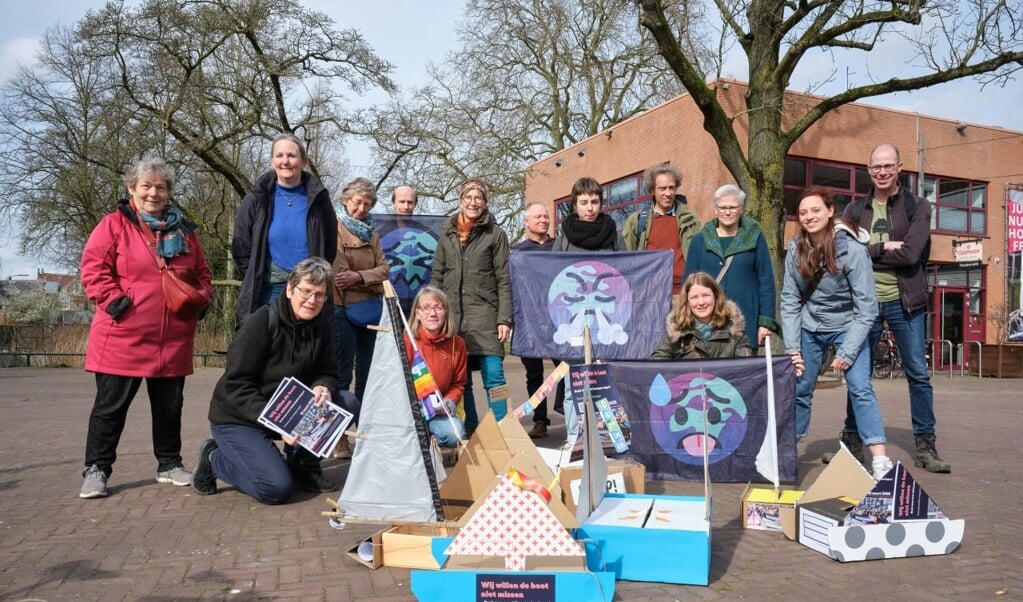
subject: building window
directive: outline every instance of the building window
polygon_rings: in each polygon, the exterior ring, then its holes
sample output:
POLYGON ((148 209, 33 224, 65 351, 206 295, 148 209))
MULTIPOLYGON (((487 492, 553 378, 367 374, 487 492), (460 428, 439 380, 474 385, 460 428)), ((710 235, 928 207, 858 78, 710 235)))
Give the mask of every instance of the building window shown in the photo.
POLYGON ((923 196, 932 203, 931 229, 962 234, 986 235, 986 198, 987 187, 984 183, 928 176, 924 178, 923 196))

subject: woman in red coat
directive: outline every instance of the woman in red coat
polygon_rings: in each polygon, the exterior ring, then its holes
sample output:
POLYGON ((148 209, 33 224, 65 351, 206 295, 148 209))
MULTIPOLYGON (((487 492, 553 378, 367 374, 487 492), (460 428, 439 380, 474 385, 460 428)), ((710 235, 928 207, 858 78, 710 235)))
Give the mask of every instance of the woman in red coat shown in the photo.
POLYGON ((95 373, 97 392, 90 418, 86 446, 84 478, 80 498, 104 498, 129 406, 145 378, 151 407, 153 445, 157 463, 156 482, 185 486, 191 484, 191 473, 183 467, 180 452, 184 377, 193 372, 193 341, 198 317, 177 315, 167 308, 163 295, 161 267, 166 263, 177 268, 190 270, 199 278, 200 291, 207 301, 211 294, 211 274, 193 224, 185 220, 178 208, 167 205, 175 174, 160 158, 147 158, 134 165, 124 177, 131 198, 119 202, 115 211, 103 218, 90 235, 82 255, 81 278, 88 298, 95 302, 96 310, 89 334, 85 370, 95 373))
MULTIPOLYGON (((448 309, 447 296, 438 288, 428 286, 421 289, 414 299, 411 313, 412 317, 410 328, 415 337, 415 341, 434 380, 443 406, 435 417, 426 424, 440 447, 455 447, 458 441, 465 438, 464 423, 456 416, 457 406, 461 403, 467 378, 467 353, 465 341, 457 335, 453 319, 448 309)), ((407 353, 411 363, 414 357, 412 342, 406 333, 405 341, 407 353)))

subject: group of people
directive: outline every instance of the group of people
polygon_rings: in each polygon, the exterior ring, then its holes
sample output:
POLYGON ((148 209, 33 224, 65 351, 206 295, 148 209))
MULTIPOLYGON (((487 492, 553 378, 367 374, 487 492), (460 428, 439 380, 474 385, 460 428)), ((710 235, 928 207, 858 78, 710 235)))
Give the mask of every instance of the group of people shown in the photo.
MULTIPOLYGON (((858 456, 868 448, 875 477, 890 469, 882 418, 869 378, 872 352, 885 319, 906 359, 918 465, 936 473, 951 471, 935 449, 933 399, 924 357, 923 317, 926 287, 919 261, 930 209, 925 200, 910 221, 901 208, 910 193, 898 185, 898 150, 883 144, 873 151, 868 167, 874 186, 858 225, 835 214, 834 200, 823 189, 806 190, 799 203, 800 232, 789 246, 781 297, 781 326, 775 321, 775 275, 758 222, 744 215, 745 195, 736 185, 723 185, 714 195, 715 218, 702 225, 679 192, 683 174, 667 162, 647 169, 643 180, 654 198, 627 219, 621 232, 603 208, 603 187, 593 178, 580 178, 571 189, 571 212, 554 238, 546 205, 533 201, 524 207, 525 240, 513 247, 489 209, 488 187, 479 179, 467 180, 459 190, 459 211, 444 222, 434 259, 431 285, 420 290, 413 303, 405 345, 410 356, 418 349, 433 374, 442 404, 427 426, 441 445, 451 446, 472 433, 479 423, 471 372, 479 370, 490 411, 500 420, 508 411, 506 398, 490 393, 506 383, 502 360, 513 322, 507 261, 510 252, 664 250, 673 251, 673 302, 655 358, 743 357, 755 354, 768 335, 781 331, 797 371, 797 435, 807 435, 813 389, 826 346, 838 348, 830 367, 845 374, 849 387, 848 417, 839 438, 858 456), (887 228, 872 227, 876 220, 887 220, 887 228)), ((261 176, 241 204, 231 250, 242 280, 236 311, 238 328, 208 409, 212 438, 201 442, 194 474, 185 468, 180 454, 184 379, 192 370, 193 338, 200 313, 170 310, 164 291, 169 266, 191 274, 200 294, 209 300, 212 278, 194 227, 168 200, 175 176, 161 159, 144 159, 125 174, 129 197, 99 223, 88 240, 82 258, 82 284, 97 307, 87 349, 86 370, 95 373, 97 391, 88 431, 81 498, 104 498, 129 405, 145 378, 152 411, 156 480, 213 495, 222 480, 266 504, 284 503, 294 490, 332 491, 338 486, 324 476, 318 458, 285 437, 283 453, 274 434, 259 424, 258 416, 282 379, 292 375, 311 388, 318 404, 331 399, 358 417, 381 311, 382 284, 389 272, 371 216, 378 196, 373 182, 357 177, 343 187, 335 205, 323 184, 310 172, 303 142, 287 133, 273 140, 269 171, 261 176)), ((411 215, 418 200, 412 187, 396 187, 390 201, 398 214, 411 215)), ((543 382, 544 358, 522 358, 530 396, 543 382)), ((545 402, 535 409, 531 437, 545 437, 550 422, 545 402)), ((572 428, 575 413, 560 389, 553 402, 572 428)), ((348 454, 344 437, 337 453, 348 454)))

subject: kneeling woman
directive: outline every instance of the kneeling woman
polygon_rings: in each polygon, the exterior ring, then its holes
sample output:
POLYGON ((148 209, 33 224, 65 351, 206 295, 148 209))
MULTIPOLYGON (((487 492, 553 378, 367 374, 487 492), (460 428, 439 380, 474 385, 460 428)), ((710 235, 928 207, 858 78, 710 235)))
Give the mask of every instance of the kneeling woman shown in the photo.
MULTIPOLYGON (((318 403, 331 399, 331 392, 338 389, 331 320, 322 310, 333 276, 330 264, 321 258, 308 258, 297 264, 288 277, 285 292, 269 305, 258 309, 242 323, 229 348, 225 372, 216 385, 208 413, 213 438, 201 442, 192 487, 202 495, 217 493, 217 479, 227 482, 264 504, 286 503, 294 489, 318 492, 330 489, 332 485, 319 471, 305 467, 313 463, 294 461, 289 465, 274 442, 281 436, 259 424, 258 417, 282 380, 293 376, 312 389, 318 403)), ((353 410, 351 401, 346 396, 339 404, 353 410)), ((311 453, 300 447, 294 456, 311 453)))
POLYGON ((666 334, 651 356, 654 359, 688 359, 709 358, 752 357, 752 347, 745 333, 745 318, 735 303, 726 299, 721 288, 712 276, 705 272, 695 272, 686 279, 681 289, 681 294, 675 297, 672 309, 666 319, 666 334))
MULTIPOLYGON (((465 439, 464 425, 455 414, 462 399, 467 376, 467 353, 465 341, 458 335, 448 309, 447 296, 438 288, 427 286, 420 290, 413 301, 411 328, 416 343, 434 379, 439 393, 443 399, 443 410, 428 422, 428 427, 440 447, 455 447, 459 439, 465 439)), ((411 339, 406 335, 405 340, 406 350, 411 363, 414 352, 411 339)))

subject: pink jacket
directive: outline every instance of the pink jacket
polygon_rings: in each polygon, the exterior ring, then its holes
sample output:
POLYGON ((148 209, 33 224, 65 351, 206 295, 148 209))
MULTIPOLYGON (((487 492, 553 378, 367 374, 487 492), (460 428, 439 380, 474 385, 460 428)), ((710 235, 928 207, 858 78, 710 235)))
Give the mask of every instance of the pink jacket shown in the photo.
MULTIPOLYGON (((162 277, 156 257, 131 208, 123 201, 115 212, 104 217, 90 235, 83 252, 81 263, 81 279, 88 298, 96 302, 96 310, 88 338, 85 371, 122 376, 162 378, 184 376, 193 373, 193 347, 197 318, 183 319, 169 312, 165 306, 162 289, 162 277), (125 295, 132 301, 115 319, 107 311, 110 304, 125 295)), ((170 259, 171 264, 191 267, 198 275, 207 297, 211 295, 211 274, 198 238, 193 231, 186 237, 190 253, 170 259)))

